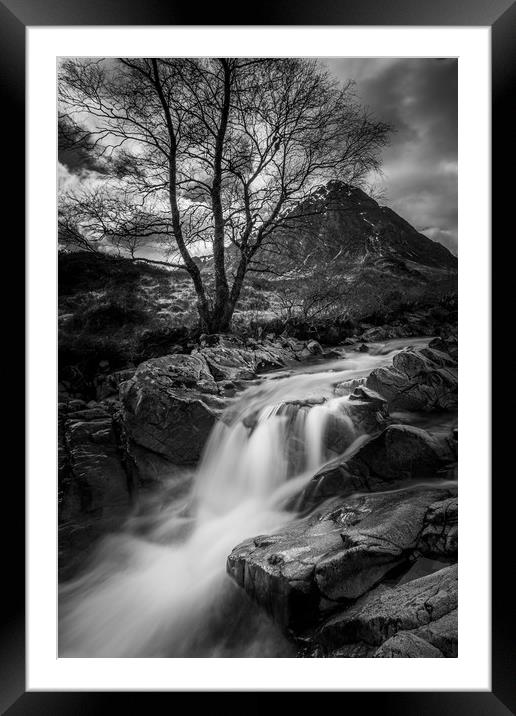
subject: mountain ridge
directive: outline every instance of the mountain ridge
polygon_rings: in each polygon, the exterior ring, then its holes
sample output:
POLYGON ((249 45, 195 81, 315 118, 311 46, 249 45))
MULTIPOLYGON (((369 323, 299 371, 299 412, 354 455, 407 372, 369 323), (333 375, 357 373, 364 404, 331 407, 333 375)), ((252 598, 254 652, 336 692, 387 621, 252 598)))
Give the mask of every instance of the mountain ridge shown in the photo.
POLYGON ((274 240, 283 244, 286 252, 291 258, 304 256, 303 261, 309 262, 306 249, 307 245, 316 249, 319 260, 332 261, 364 262, 381 259, 403 260, 429 268, 447 271, 457 271, 457 259, 445 246, 419 232, 406 220, 389 207, 381 205, 361 189, 338 181, 333 181, 315 191, 286 217, 287 227, 278 231, 274 240))

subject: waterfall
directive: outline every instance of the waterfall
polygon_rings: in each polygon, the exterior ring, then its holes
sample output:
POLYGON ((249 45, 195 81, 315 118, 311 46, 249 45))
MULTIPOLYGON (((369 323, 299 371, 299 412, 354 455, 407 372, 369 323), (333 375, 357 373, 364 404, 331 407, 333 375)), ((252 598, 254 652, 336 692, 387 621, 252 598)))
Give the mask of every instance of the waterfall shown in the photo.
MULTIPOLYGON (((113 657, 128 656, 219 656, 228 654, 221 645, 229 628, 249 606, 225 573, 226 557, 238 543, 249 537, 273 532, 296 516, 285 508, 313 475, 330 458, 350 447, 360 437, 346 411, 347 398, 334 398, 333 388, 337 382, 366 374, 373 366, 389 362, 391 355, 359 357, 288 377, 271 377, 243 392, 213 429, 193 480, 187 505, 162 505, 152 515, 144 536, 131 529, 131 522, 122 533, 105 538, 86 572, 60 589, 60 656, 113 657)), ((266 619, 254 615, 243 620, 240 644, 234 656, 260 656, 267 652, 268 643, 273 656, 277 654, 282 640, 268 620, 256 627, 259 649, 249 637, 249 619, 266 619)))

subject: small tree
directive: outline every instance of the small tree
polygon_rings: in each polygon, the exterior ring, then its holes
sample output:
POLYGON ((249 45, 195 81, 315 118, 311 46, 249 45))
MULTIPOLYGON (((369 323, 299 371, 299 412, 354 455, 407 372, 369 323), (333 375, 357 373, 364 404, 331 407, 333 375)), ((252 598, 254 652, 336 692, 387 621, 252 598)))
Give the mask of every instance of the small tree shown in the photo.
POLYGON ((354 95, 352 82, 342 86, 316 61, 299 59, 165 59, 74 60, 64 62, 60 74, 60 105, 63 121, 87 137, 88 148, 107 168, 109 178, 91 195, 71 194, 62 203, 62 213, 70 238, 76 233, 97 244, 106 241, 125 249, 135 259, 143 241, 160 240, 166 246, 165 261, 188 272, 195 288, 201 329, 210 332, 227 332, 248 271, 266 270, 274 256, 275 239, 286 225, 296 206, 320 185, 334 179, 358 185, 373 170, 379 169, 379 152, 387 140, 389 126, 370 117, 354 95), (203 271, 195 257, 200 253, 210 255, 203 271))

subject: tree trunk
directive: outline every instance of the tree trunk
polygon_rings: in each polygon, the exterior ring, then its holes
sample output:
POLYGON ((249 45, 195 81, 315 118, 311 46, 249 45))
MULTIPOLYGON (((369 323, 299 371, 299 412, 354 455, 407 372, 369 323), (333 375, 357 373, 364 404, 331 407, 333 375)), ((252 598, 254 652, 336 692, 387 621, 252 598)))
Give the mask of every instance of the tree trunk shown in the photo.
POLYGON ((229 299, 225 305, 216 310, 215 309, 209 310, 204 307, 199 301, 197 306, 199 317, 199 329, 201 333, 213 334, 218 333, 228 333, 231 329, 231 323, 234 310, 234 305, 229 299))

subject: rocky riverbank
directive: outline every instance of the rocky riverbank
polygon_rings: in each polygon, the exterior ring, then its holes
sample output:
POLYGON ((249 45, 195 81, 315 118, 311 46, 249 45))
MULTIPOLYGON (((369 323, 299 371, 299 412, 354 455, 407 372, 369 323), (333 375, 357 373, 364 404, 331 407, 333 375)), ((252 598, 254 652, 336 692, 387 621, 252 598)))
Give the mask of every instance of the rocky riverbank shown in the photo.
MULTIPOLYGON (((346 415, 363 439, 345 453, 340 419, 329 421, 325 439, 333 459, 315 474, 288 508, 299 516, 274 534, 256 535, 235 546, 227 561, 228 574, 292 641, 300 657, 451 657, 457 654, 457 430, 418 428, 417 416, 446 416, 442 424, 453 423, 457 402, 457 336, 447 327, 440 337, 429 341, 428 346, 408 347, 396 353, 391 362, 355 379, 334 382, 333 397, 346 397, 346 415)), ((205 336, 189 354, 178 353, 144 361, 135 369, 102 374, 97 401, 65 400, 59 404, 59 465, 60 571, 64 579, 80 568, 98 537, 121 528, 130 513, 137 513, 139 498, 165 478, 180 483, 198 461, 211 431, 242 390, 261 381, 260 373, 349 357, 361 352, 382 352, 377 343, 366 343, 364 334, 337 348, 326 349, 315 341, 300 341, 286 336, 258 341, 230 336, 205 336)))
POLYGON ((390 366, 373 370, 369 376, 350 385, 336 385, 339 394, 351 390, 350 402, 366 415, 375 416, 378 424, 368 420, 369 437, 353 451, 325 466, 307 485, 295 507, 307 515, 274 534, 254 536, 237 546, 228 558, 227 572, 297 643, 300 656, 447 657, 457 656, 457 549, 458 535, 456 467, 457 463, 457 431, 433 433, 398 421, 389 415, 391 410, 424 411, 428 413, 455 412, 457 403, 457 349, 455 336, 431 341, 428 348, 408 348, 396 354, 390 366))
POLYGON ((61 576, 67 577, 79 567, 97 538, 122 526, 129 513, 137 508, 139 497, 165 478, 183 479, 185 470, 197 463, 211 431, 234 396, 258 378, 259 373, 269 369, 286 367, 322 354, 322 347, 315 341, 302 342, 291 339, 254 341, 225 336, 204 336, 190 354, 177 353, 145 361, 136 368, 108 373, 101 369, 96 379, 98 400, 64 399, 58 404, 59 546, 61 576))

